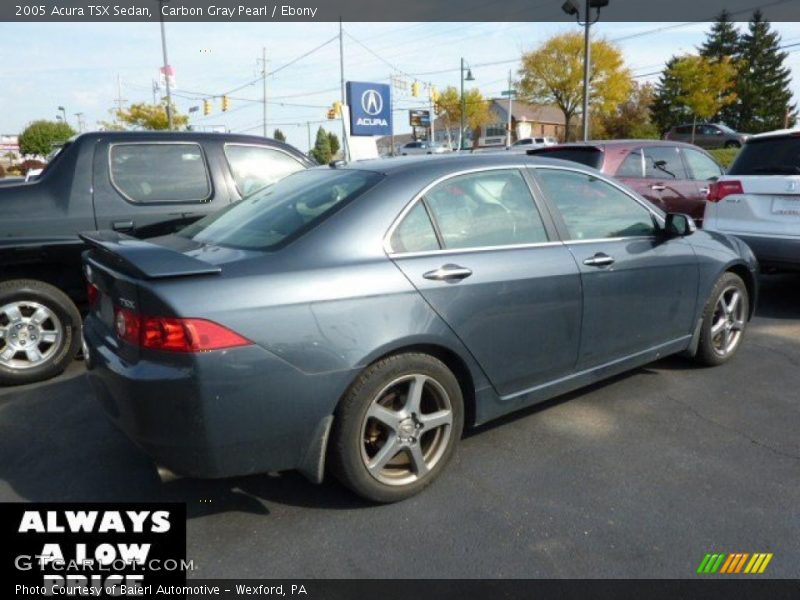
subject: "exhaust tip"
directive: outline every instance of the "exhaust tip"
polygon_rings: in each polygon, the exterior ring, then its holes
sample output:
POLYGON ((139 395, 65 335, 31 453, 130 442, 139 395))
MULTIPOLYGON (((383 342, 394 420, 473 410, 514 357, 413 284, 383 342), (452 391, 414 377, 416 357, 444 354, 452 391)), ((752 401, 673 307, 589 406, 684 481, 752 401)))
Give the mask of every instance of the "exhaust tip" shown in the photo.
POLYGON ((182 478, 181 476, 175 473, 166 467, 157 464, 156 467, 159 478, 162 483, 167 483, 178 480, 182 478))

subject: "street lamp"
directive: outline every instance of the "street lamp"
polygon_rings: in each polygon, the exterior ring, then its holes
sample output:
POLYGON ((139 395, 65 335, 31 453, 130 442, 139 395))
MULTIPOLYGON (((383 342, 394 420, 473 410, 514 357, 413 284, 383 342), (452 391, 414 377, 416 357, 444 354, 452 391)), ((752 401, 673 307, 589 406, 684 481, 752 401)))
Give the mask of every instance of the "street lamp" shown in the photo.
POLYGON ((63 106, 58 106, 58 110, 62 112, 63 118, 64 123, 68 123, 66 113, 65 107, 63 106))
POLYGON ((591 64, 590 27, 599 20, 601 8, 609 5, 609 0, 585 0, 584 17, 583 22, 581 19, 579 0, 566 0, 562 6, 562 10, 567 14, 571 16, 575 16, 577 22, 584 27, 584 59, 583 104, 583 141, 589 140, 589 83, 591 64), (591 18, 591 9, 596 8, 596 15, 594 19, 591 18))
POLYGON ((464 90, 464 85, 465 81, 474 81, 475 79, 471 70, 466 63, 463 57, 461 59, 460 73, 461 77, 461 87, 460 91, 461 99, 460 132, 459 137, 459 151, 463 150, 463 141, 465 126, 465 120, 466 104, 464 90), (465 74, 465 69, 466 71, 466 77, 465 74))
POLYGON ((170 83, 170 72, 168 60, 165 31, 165 27, 163 15, 163 6, 170 0, 159 0, 159 11, 161 38, 163 61, 163 72, 165 81, 166 95, 166 110, 168 122, 168 130, 173 130, 173 120, 170 83))

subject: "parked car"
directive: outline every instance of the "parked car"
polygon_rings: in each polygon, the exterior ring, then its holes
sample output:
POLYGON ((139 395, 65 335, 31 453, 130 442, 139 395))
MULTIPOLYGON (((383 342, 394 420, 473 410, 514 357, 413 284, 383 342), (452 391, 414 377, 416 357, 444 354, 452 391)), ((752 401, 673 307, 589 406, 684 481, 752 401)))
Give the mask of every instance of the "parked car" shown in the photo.
POLYGON ((691 143, 704 148, 740 148, 748 138, 747 134, 739 133, 723 124, 698 123, 695 127, 694 139, 692 135, 692 124, 685 124, 672 127, 664 136, 665 140, 677 141, 691 143))
POLYGON ((420 155, 441 154, 449 151, 447 147, 438 143, 426 141, 413 141, 407 143, 401 147, 400 154, 404 156, 409 155, 420 155))
POLYGON ((452 455, 463 429, 678 352, 686 352, 708 366, 727 362, 739 347, 755 303, 757 262, 745 244, 722 234, 696 231, 686 215, 667 215, 621 185, 577 163, 497 154, 361 162, 297 172, 258 194, 170 236, 142 242, 112 231, 83 235, 94 248, 83 257, 94 300, 84 328, 88 377, 109 418, 164 468, 178 474, 209 478, 296 468, 318 483, 326 466, 350 489, 376 502, 398 501, 420 491, 438 475, 452 455))
POLYGON ((142 237, 169 233, 222 208, 289 173, 312 165, 303 155, 288 145, 257 137, 206 133, 135 132, 95 132, 78 136, 65 145, 38 177, 27 183, 0 187, 0 374, 0 384, 26 383, 46 379, 61 372, 75 355, 80 343, 80 310, 86 306, 86 290, 80 267, 80 254, 87 246, 78 238, 79 231, 98 228, 115 230, 142 237), (17 330, 29 332, 22 339, 13 333, 17 330))
POLYGON ((769 271, 800 270, 800 130, 777 131, 753 136, 748 139, 726 175, 711 185, 705 212, 705 224, 710 229, 732 234, 743 240, 752 248, 763 269, 769 271))
POLYGON ((709 184, 722 175, 725 170, 707 152, 693 145, 655 140, 599 140, 585 143, 566 144, 539 149, 529 150, 528 154, 575 161, 594 168, 623 182, 664 211, 689 214, 698 224, 702 224, 709 184))
POLYGON ((552 146, 558 144, 558 140, 552 137, 527 137, 516 140, 508 149, 528 149, 538 147, 552 146))

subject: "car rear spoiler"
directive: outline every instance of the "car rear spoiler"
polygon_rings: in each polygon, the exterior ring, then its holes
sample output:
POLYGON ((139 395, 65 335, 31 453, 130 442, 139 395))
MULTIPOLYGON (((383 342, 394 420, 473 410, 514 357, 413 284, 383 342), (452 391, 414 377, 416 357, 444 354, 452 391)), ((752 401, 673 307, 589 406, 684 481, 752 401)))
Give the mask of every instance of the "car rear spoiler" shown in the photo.
POLYGON ((222 268, 170 249, 114 231, 94 231, 79 234, 80 238, 94 248, 98 249, 119 268, 136 276, 146 279, 157 279, 189 276, 219 274, 222 268))

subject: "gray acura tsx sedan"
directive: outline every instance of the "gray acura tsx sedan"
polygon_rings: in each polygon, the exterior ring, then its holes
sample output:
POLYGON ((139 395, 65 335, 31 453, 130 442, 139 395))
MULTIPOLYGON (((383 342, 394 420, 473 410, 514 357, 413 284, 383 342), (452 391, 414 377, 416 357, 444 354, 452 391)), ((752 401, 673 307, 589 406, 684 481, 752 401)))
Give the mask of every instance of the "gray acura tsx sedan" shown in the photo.
POLYGON ((204 478, 296 469, 318 483, 327 469, 359 495, 378 502, 397 501, 418 492, 435 479, 449 461, 464 429, 672 354, 684 353, 705 366, 729 361, 740 345, 755 303, 758 264, 745 243, 722 234, 697 230, 688 216, 664 213, 622 185, 576 163, 520 155, 486 154, 358 162, 299 172, 171 236, 142 241, 109 231, 83 234, 92 248, 83 256, 91 306, 83 331, 89 378, 109 418, 160 465, 177 474, 204 478))

